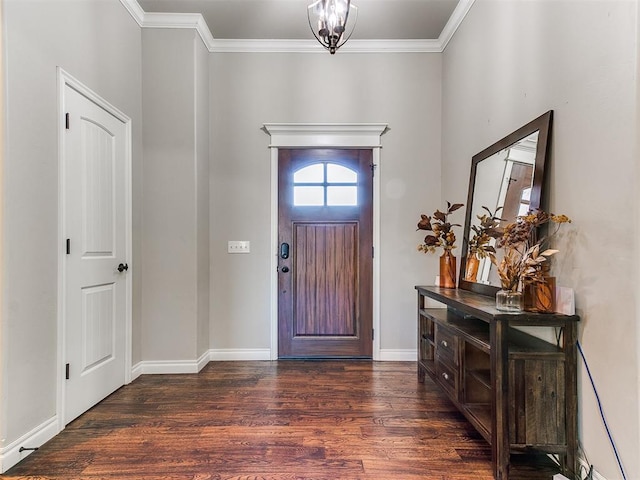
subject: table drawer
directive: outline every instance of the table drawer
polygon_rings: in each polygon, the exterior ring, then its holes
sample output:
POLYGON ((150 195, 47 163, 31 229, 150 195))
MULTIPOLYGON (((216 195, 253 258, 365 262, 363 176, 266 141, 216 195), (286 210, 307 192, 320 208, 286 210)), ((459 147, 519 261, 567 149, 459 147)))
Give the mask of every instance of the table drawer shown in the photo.
POLYGON ((459 340, 457 335, 447 328, 442 325, 436 324, 435 338, 436 356, 439 356, 449 358, 454 365, 458 365, 458 348, 459 340))
POLYGON ((436 380, 453 398, 458 399, 458 374, 457 370, 443 361, 441 357, 436 358, 436 380))

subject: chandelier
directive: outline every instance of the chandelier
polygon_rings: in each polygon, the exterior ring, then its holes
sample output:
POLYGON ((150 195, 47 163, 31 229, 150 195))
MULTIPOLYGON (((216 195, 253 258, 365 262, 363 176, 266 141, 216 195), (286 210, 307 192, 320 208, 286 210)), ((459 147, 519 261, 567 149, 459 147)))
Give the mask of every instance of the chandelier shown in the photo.
POLYGON ((317 0, 308 6, 308 16, 309 24, 313 33, 316 38, 331 54, 335 54, 336 50, 342 46, 350 37, 353 32, 357 18, 357 7, 351 3, 351 0, 317 0), (347 27, 349 30, 347 34, 347 27))

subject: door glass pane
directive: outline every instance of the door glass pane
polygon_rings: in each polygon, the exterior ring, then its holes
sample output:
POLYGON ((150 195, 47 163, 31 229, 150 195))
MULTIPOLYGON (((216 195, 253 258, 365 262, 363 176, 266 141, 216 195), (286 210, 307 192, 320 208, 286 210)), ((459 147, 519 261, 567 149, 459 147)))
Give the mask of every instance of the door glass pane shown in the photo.
POLYGON ((522 216, 527 215, 530 209, 531 188, 527 188, 522 190, 521 195, 521 199, 519 207, 518 216, 522 216))
POLYGON ((327 205, 332 206, 357 206, 357 186, 327 186, 327 205))
POLYGON ((357 183, 357 172, 346 167, 340 165, 328 163, 327 166, 327 183, 357 183))
POLYGON ((318 163, 303 168, 295 172, 293 177, 294 183, 324 183, 324 169, 322 163, 318 163))
POLYGON ((324 187, 320 186, 294 186, 294 206, 324 206, 324 187))

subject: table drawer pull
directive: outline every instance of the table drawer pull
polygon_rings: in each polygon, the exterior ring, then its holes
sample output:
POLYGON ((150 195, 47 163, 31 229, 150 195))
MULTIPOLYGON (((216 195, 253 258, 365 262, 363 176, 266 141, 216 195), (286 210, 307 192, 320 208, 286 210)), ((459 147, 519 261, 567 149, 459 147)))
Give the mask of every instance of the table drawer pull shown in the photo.
POLYGON ((447 341, 443 340, 442 339, 441 344, 444 348, 447 348, 449 345, 447 341))
POLYGON ((449 376, 447 373, 443 372, 442 375, 443 378, 448 381, 450 377, 449 376))

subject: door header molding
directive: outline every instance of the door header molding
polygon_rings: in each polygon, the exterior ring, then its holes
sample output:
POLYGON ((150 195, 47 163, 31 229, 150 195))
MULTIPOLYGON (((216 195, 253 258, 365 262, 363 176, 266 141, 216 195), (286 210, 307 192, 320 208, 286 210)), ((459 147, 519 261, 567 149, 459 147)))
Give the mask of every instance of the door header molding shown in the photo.
POLYGON ((388 123, 364 123, 360 124, 352 123, 347 124, 331 123, 301 123, 295 124, 273 123, 265 123, 261 129, 271 136, 270 148, 302 147, 307 148, 311 147, 374 148, 381 148, 380 137, 389 130, 388 123))

